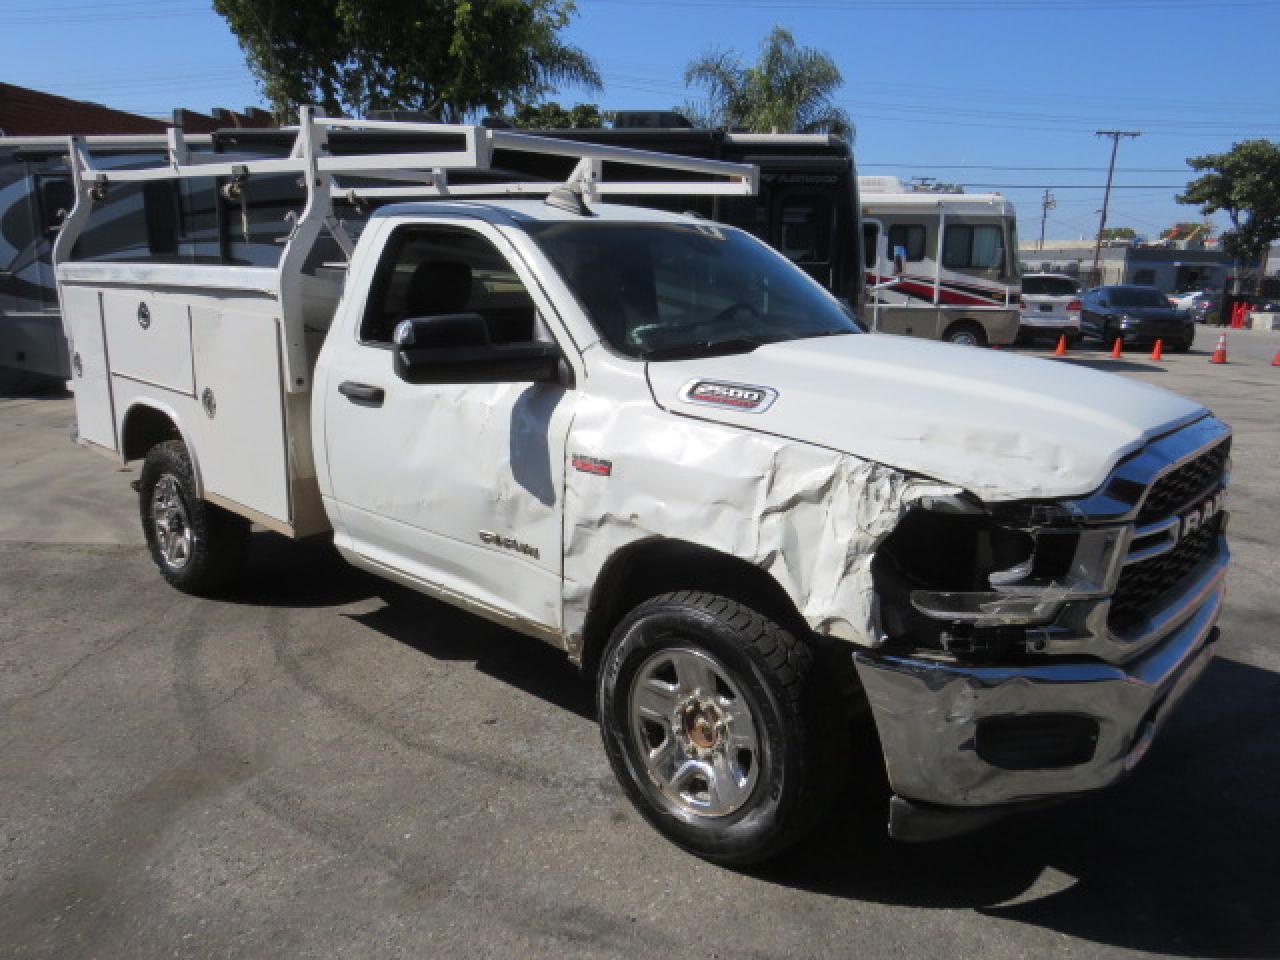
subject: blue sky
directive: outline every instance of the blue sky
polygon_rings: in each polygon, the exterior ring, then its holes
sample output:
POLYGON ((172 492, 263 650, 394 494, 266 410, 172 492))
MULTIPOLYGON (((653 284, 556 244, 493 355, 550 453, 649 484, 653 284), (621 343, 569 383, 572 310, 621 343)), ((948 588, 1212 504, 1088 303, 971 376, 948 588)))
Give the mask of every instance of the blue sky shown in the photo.
MULTIPOLYGON (((823 49, 835 58, 846 80, 838 99, 856 121, 858 159, 862 173, 930 176, 1006 193, 1019 206, 1022 236, 1038 236, 1041 187, 1053 185, 1058 207, 1049 214, 1048 237, 1062 240, 1091 234, 1096 228, 1109 145, 1092 133, 1103 128, 1142 130, 1142 138, 1122 141, 1109 223, 1152 234, 1177 219, 1196 219, 1194 210, 1173 203, 1173 194, 1188 179, 1185 157, 1228 149, 1233 141, 1254 135, 1280 139, 1280 73, 1275 66, 1280 13, 1278 0, 895 0, 581 0, 567 38, 594 56, 607 82, 603 92, 562 91, 561 101, 590 100, 611 108, 669 107, 698 95, 682 86, 683 67, 690 59, 712 48, 734 48, 753 58, 761 39, 775 23, 790 28, 800 43, 823 49)), ((207 5, 196 0, 0 0, 0 80, 144 113, 165 114, 177 104, 200 110, 262 103, 233 36, 207 5)))

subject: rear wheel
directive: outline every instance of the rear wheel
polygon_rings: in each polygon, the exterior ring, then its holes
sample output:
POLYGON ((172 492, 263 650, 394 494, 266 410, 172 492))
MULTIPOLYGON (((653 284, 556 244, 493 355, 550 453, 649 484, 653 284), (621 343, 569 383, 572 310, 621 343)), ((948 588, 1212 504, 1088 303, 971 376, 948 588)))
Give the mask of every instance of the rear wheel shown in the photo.
POLYGON ((960 321, 950 326, 942 338, 946 342, 961 345, 982 347, 987 345, 987 336, 981 326, 970 321, 960 321))
POLYGON ((615 630, 603 657, 596 691, 604 747, 617 777, 640 814, 667 837, 693 853, 718 862, 744 864, 770 858, 793 844, 820 821, 833 781, 825 775, 815 687, 814 654, 810 647, 774 622, 736 601, 703 592, 678 592, 657 597, 637 607, 615 630))
POLYGON ((138 486, 140 514, 145 537, 153 560, 166 580, 180 590, 199 595, 212 593, 227 585, 241 569, 248 549, 250 526, 247 520, 197 498, 189 455, 181 441, 172 440, 154 446, 145 457, 138 486))

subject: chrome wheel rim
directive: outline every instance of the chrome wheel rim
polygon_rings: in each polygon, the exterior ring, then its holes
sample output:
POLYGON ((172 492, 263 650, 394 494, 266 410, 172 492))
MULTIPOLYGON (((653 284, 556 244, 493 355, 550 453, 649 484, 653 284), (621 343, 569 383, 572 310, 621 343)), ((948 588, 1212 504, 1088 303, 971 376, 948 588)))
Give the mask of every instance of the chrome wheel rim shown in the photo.
POLYGON ((963 331, 952 335, 950 339, 952 343, 960 345, 977 346, 978 342, 976 335, 971 332, 963 331))
POLYGON ((166 565, 175 570, 184 568, 190 561, 193 544, 193 536, 186 507, 180 493, 176 478, 166 473, 157 481, 151 495, 151 514, 157 544, 160 554, 166 565))
POLYGON ((751 706, 727 671, 717 660, 699 649, 668 648, 653 654, 640 666, 630 690, 629 709, 632 736, 646 773, 662 794, 682 812, 702 817, 724 817, 736 812, 748 801, 756 784, 761 760, 761 746, 751 706))

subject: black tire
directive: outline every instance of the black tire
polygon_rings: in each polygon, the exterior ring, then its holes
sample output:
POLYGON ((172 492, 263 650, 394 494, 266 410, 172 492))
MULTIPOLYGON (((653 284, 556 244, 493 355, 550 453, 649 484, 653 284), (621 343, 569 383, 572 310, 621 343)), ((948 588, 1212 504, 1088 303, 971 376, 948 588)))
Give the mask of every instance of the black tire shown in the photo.
POLYGON ((1079 344, 1082 338, 1080 331, 1069 331, 1064 334, 1066 338, 1066 344, 1068 348, 1072 348, 1079 344))
POLYGON ((988 340, 985 332, 979 324, 969 321, 960 321, 951 325, 944 334, 943 338, 945 342, 971 346, 984 347, 988 345, 988 340))
POLYGON ((1193 337, 1189 337, 1170 341, 1170 350, 1175 353, 1186 353, 1191 349, 1193 342, 1193 337))
MULTIPOLYGON (((815 651, 803 640, 741 603, 711 593, 686 591, 661 595, 638 606, 615 629, 603 656, 597 683, 597 706, 605 750, 614 771, 633 804, 654 827, 681 847, 714 862, 741 865, 773 858, 799 840, 824 817, 836 779, 828 775, 831 751, 822 749, 823 722, 815 651), (731 788, 743 797, 736 808, 715 813, 698 808, 699 776, 686 777, 691 798, 672 797, 673 785, 651 770, 651 757, 664 753, 665 737, 677 754, 671 765, 685 770, 689 756, 705 761, 705 769, 732 763, 740 772, 750 751, 737 749, 736 722, 748 710, 756 748, 743 779, 754 777, 746 787, 735 780, 731 788), (636 690, 641 698, 670 665, 672 721, 666 726, 639 718, 636 690), (679 682, 674 664, 700 658, 711 665, 714 691, 701 701, 679 682), (712 721, 722 721, 713 745, 697 741, 698 732, 707 735, 712 721), (690 733, 690 711, 703 726, 690 733), (716 703, 726 712, 716 716, 716 703)), ((703 776, 707 806, 714 804, 719 791, 703 776)))
POLYGON ((168 583, 185 592, 196 595, 209 595, 223 589, 238 575, 244 564, 249 544, 250 525, 247 520, 196 497, 191 463, 184 445, 177 439, 152 446, 144 461, 138 486, 140 515, 146 540, 153 560, 168 583))

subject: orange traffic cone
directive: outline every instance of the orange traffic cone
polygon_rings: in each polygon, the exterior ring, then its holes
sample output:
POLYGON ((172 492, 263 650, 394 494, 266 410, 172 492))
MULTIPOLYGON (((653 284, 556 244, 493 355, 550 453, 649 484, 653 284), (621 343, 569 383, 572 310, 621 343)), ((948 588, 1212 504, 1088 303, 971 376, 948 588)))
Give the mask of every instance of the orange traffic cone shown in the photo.
POLYGON ((1271 365, 1276 367, 1280 367, 1280 351, 1278 351, 1273 359, 1271 365))
POLYGON ((1224 331, 1220 336, 1216 346, 1210 358, 1210 362, 1216 364, 1223 364, 1227 363, 1227 339, 1224 331))
POLYGON ((1158 361, 1162 360, 1162 339, 1157 338, 1155 342, 1153 350, 1150 359, 1154 361, 1158 361))
POLYGON ((1052 356, 1059 357, 1065 356, 1067 351, 1065 335, 1061 335, 1056 348, 1052 356))
POLYGON ((1111 359, 1119 359, 1122 355, 1122 340, 1120 337, 1116 337, 1113 342, 1113 346, 1110 355, 1111 359))

